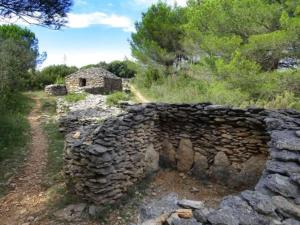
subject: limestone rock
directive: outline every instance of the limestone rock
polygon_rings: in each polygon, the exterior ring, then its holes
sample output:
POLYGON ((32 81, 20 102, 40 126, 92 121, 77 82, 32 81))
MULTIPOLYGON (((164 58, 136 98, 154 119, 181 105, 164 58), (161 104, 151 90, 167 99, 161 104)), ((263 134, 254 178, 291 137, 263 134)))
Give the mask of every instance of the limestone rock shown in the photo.
POLYGON ((87 205, 83 203, 79 203, 81 204, 70 205, 63 209, 58 211, 55 213, 54 214, 57 218, 68 221, 69 222, 79 222, 83 220, 86 217, 85 212, 87 205))
POLYGON ((300 225, 300 221, 299 220, 291 219, 286 219, 288 220, 284 220, 282 224, 283 225, 300 225))
POLYGON ((208 221, 208 217, 209 213, 210 213, 214 210, 209 208, 203 207, 203 208, 195 210, 193 213, 194 218, 199 222, 203 223, 207 223, 208 221))
POLYGON ((146 168, 146 173, 151 173, 157 171, 159 168, 159 153, 156 151, 155 150, 153 144, 150 144, 146 149, 145 156, 145 160, 147 165, 146 168))
POLYGON ((239 224, 260 225, 267 225, 269 221, 265 218, 261 216, 255 211, 252 208, 246 201, 241 198, 237 196, 229 196, 224 198, 220 204, 220 207, 225 208, 231 208, 233 217, 239 221, 239 224))
POLYGON ((267 195, 265 195, 256 191, 252 191, 248 190, 241 193, 242 198, 244 198, 253 208, 255 210, 259 213, 266 214, 264 215, 269 215, 274 213, 276 208, 272 201, 272 199, 267 195))
POLYGON ((211 224, 216 225, 239 225, 239 220, 233 215, 233 211, 232 209, 227 207, 228 208, 222 208, 217 210, 213 212, 208 215, 208 220, 211 224))
POLYGON ((178 201, 178 205, 184 208, 189 209, 200 209, 204 207, 204 202, 200 201, 196 201, 183 199, 183 200, 178 201))
POLYGON ((170 213, 178 209, 179 208, 177 204, 178 202, 178 198, 177 194, 173 193, 171 193, 164 197, 159 200, 154 200, 151 202, 147 204, 141 206, 139 210, 139 221, 141 222, 145 222, 145 221, 154 219, 165 213, 170 213))
POLYGON ((293 217, 296 219, 300 220, 300 206, 298 205, 296 205, 289 201, 285 198, 281 196, 276 196, 272 197, 272 200, 277 209, 283 216, 288 217, 292 216, 293 217))
POLYGON ((296 151, 300 151, 300 138, 295 135, 294 131, 288 131, 284 130, 282 131, 276 131, 272 132, 272 141, 277 148, 284 150, 296 151))
POLYGON ((288 177, 277 174, 269 174, 265 179, 265 185, 272 191, 286 197, 291 197, 295 198, 298 196, 299 196, 298 188, 295 184, 291 183, 289 178, 288 177))
POLYGON ((298 164, 294 162, 284 162, 272 160, 271 160, 267 162, 266 167, 267 170, 273 172, 273 173, 277 173, 289 176, 289 175, 294 173, 299 174, 300 174, 300 168, 299 164, 298 164))
POLYGON ((160 154, 160 165, 163 167, 169 168, 168 167, 172 168, 176 168, 176 151, 172 144, 167 140, 165 139, 162 144, 162 148, 160 154))
POLYGON ((201 223, 197 222, 197 220, 193 218, 189 219, 184 219, 178 218, 180 219, 173 219, 173 220, 170 225, 202 225, 201 223))
POLYGON ((191 168, 193 164, 194 160, 194 155, 193 146, 191 140, 184 138, 183 137, 180 141, 179 147, 177 151, 177 167, 178 171, 183 172, 188 172, 191 168))
POLYGON ((176 214, 177 214, 179 218, 189 219, 193 217, 193 214, 191 209, 178 209, 176 210, 176 214))
POLYGON ((265 166, 266 160, 266 156, 262 155, 255 155, 257 156, 252 156, 252 157, 242 164, 242 168, 240 173, 238 174, 238 178, 239 178, 238 182, 245 185, 253 185, 257 183, 260 177, 265 166))
POLYGON ((232 169, 230 162, 227 156, 224 152, 218 152, 214 159, 214 164, 210 167, 210 171, 211 175, 216 181, 221 183, 226 184, 230 183, 230 180, 232 169))
POLYGON ((215 166, 224 167, 224 168, 230 166, 230 162, 227 156, 224 152, 218 152, 215 157, 214 160, 214 164, 215 166))
POLYGON ((198 178, 202 180, 203 179, 207 178, 208 174, 207 175, 208 164, 207 157, 197 152, 196 151, 194 158, 194 164, 192 170, 193 175, 198 178))
POLYGON ((272 149, 271 152, 271 156, 273 159, 277 159, 283 161, 292 161, 300 163, 300 152, 290 151, 286 150, 282 150, 272 149))

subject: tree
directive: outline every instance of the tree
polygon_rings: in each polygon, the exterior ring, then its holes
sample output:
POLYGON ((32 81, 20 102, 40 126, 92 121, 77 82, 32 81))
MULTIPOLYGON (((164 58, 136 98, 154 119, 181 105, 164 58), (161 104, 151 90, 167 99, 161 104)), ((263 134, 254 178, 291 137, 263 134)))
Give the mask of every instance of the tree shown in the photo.
MULTIPOLYGON (((300 2, 291 0, 226 0, 203 0, 201 1, 193 0, 188 1, 187 14, 189 21, 185 27, 186 37, 185 43, 190 43, 190 45, 198 47, 198 57, 209 58, 210 62, 221 59, 228 63, 232 60, 233 55, 238 51, 244 57, 257 63, 264 71, 277 69, 280 59, 287 57, 294 57, 298 54, 299 48, 299 31, 300 25, 299 16, 300 2)), ((195 49, 189 53, 195 55, 195 49)))
POLYGON ((159 64, 169 68, 174 65, 174 63, 184 58, 184 52, 180 41, 183 39, 184 35, 183 29, 180 27, 185 23, 186 19, 184 9, 180 7, 171 7, 165 3, 159 2, 159 3, 151 6, 146 13, 142 14, 142 21, 136 23, 136 33, 133 33, 131 39, 131 47, 133 56, 145 64, 159 64))
POLYGON ((2 20, 16 16, 29 23, 40 24, 40 25, 56 29, 58 29, 66 23, 66 18, 68 10, 69 11, 72 4, 72 0, 0 0, 0 20, 2 20))
POLYGON ((129 68, 127 62, 125 61, 114 61, 110 63, 109 63, 107 67, 107 70, 116 75, 119 77, 124 78, 131 78, 135 76, 136 71, 133 71, 135 70, 129 68))
POLYGON ((3 25, 1 26, 0 27, 0 37, 4 40, 10 39, 16 41, 16 43, 24 45, 24 47, 34 55, 34 59, 32 62, 31 70, 32 69, 36 68, 35 67, 38 63, 42 63, 45 59, 46 57, 46 53, 42 53, 42 54, 39 53, 38 40, 33 32, 26 28, 21 28, 20 26, 14 25, 3 25))
POLYGON ((5 108, 5 107, 11 96, 14 92, 18 92, 21 88, 29 68, 33 66, 32 64, 35 59, 35 56, 32 51, 28 51, 28 48, 25 47, 23 43, 12 39, 0 39, 0 81, 1 79, 0 86, 0 101, 1 109, 5 108))

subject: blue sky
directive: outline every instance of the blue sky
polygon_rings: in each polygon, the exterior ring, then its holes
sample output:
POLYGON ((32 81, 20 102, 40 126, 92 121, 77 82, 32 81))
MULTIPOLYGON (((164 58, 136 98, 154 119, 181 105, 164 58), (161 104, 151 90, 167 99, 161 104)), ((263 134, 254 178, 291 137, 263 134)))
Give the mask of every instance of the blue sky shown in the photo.
MULTIPOLYGON (((28 26, 36 35, 39 41, 40 50, 47 52, 47 58, 42 67, 53 64, 61 64, 74 65, 79 67, 85 65, 105 61, 109 62, 115 60, 121 60, 126 57, 131 58, 129 40, 132 32, 134 32, 134 22, 141 19, 141 13, 146 11, 151 4, 157 2, 157 0, 74 0, 74 5, 68 16, 69 20, 67 26, 58 31, 48 29, 36 26, 28 26)), ((172 4, 176 1, 178 5, 184 5, 186 0, 166 0, 168 4, 172 4)))

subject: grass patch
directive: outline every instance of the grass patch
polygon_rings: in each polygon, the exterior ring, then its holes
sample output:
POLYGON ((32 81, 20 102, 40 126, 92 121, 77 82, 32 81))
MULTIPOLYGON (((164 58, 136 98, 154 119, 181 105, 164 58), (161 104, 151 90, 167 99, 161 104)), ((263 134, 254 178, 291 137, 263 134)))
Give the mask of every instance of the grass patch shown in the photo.
POLYGON ((107 97, 106 102, 109 106, 118 105, 120 101, 127 101, 131 99, 129 98, 131 98, 129 94, 122 92, 116 92, 112 94, 107 97))
POLYGON ((79 100, 84 100, 86 98, 87 94, 85 93, 71 93, 67 95, 64 98, 66 101, 71 103, 81 101, 79 100))
POLYGON ((249 78, 249 80, 231 80, 221 79, 212 75, 194 73, 192 74, 180 74, 173 76, 161 76, 157 78, 150 78, 141 73, 135 78, 134 83, 135 87, 148 99, 155 102, 178 103, 193 103, 210 102, 214 104, 218 104, 242 108, 252 106, 262 107, 272 109, 285 109, 292 108, 300 111, 300 101, 299 88, 291 85, 295 80, 300 79, 300 70, 297 72, 277 72, 253 75, 254 78, 249 78), (241 88, 245 86, 249 88, 241 88))
POLYGON ((33 101, 27 96, 23 94, 15 94, 11 101, 9 106, 9 110, 1 113, 0 122, 1 126, 0 127, 0 196, 4 195, 7 190, 7 183, 10 178, 17 173, 18 168, 21 166, 24 161, 28 147, 28 144, 30 140, 30 126, 28 121, 26 117, 29 113, 33 105, 33 101))
POLYGON ((48 138, 48 154, 47 171, 45 183, 46 186, 49 187, 59 182, 63 181, 62 169, 63 167, 63 155, 64 143, 64 139, 63 135, 59 132, 59 127, 57 123, 58 122, 50 121, 43 125, 44 129, 45 132, 48 138))

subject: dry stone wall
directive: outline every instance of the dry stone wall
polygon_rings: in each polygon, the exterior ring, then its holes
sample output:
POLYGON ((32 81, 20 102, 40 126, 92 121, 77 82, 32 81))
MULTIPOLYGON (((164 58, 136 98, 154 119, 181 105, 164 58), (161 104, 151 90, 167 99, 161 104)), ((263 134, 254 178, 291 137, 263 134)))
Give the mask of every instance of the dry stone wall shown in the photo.
POLYGON ((70 75, 65 78, 66 85, 68 92, 76 92, 85 91, 92 94, 106 94, 115 91, 122 91, 122 79, 113 74, 108 71, 101 68, 87 68, 89 69, 84 69, 80 70, 75 73, 70 75))
POLYGON ((255 191, 243 193, 241 196, 229 197, 218 208, 210 213, 207 224, 223 224, 224 216, 230 216, 233 222, 225 224, 271 224, 264 221, 271 221, 264 216, 258 220, 250 223, 242 223, 242 216, 249 218, 254 215, 276 215, 276 220, 281 221, 288 218, 300 219, 299 205, 300 201, 300 183, 299 179, 300 171, 300 113, 291 110, 281 111, 273 111, 261 109, 236 109, 208 104, 147 104, 127 107, 127 112, 114 118, 109 118, 100 125, 95 125, 83 127, 67 135, 65 153, 65 174, 70 188, 82 198, 99 205, 107 203, 113 203, 125 195, 129 187, 160 167, 170 167, 185 172, 191 171, 198 179, 211 179, 228 185, 247 186, 256 184, 255 191), (272 212, 258 208, 272 200, 272 212), (237 207, 242 212, 236 213, 237 207))
POLYGON ((55 84, 51 84, 53 85, 47 85, 44 90, 48 95, 57 96, 62 96, 67 94, 67 90, 65 85, 55 84))

